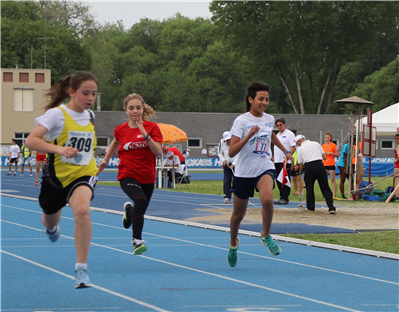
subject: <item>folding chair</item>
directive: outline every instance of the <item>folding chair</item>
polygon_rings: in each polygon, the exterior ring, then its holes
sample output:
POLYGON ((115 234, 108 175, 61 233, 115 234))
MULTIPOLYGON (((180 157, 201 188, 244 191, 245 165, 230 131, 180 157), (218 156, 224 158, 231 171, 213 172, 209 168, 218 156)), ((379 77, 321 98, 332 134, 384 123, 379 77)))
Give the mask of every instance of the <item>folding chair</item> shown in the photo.
POLYGON ((177 188, 180 188, 180 185, 184 178, 185 180, 186 187, 188 190, 188 180, 189 176, 188 172, 187 167, 186 165, 181 165, 183 169, 183 173, 181 177, 177 178, 178 182, 178 184, 177 188))

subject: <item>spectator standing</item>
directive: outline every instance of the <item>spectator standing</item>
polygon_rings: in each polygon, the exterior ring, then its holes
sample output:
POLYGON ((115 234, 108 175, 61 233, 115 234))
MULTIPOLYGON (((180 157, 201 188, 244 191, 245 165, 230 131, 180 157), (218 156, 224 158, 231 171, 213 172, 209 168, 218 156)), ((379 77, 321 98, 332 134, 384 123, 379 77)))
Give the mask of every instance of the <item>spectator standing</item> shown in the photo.
POLYGON ((292 180, 293 180, 294 194, 298 196, 301 196, 303 191, 303 186, 302 173, 299 167, 297 160, 297 151, 295 151, 293 155, 294 160, 294 164, 293 169, 291 172, 292 180))
POLYGON ((174 155, 177 155, 179 157, 180 161, 181 164, 185 164, 185 158, 181 152, 175 147, 170 147, 164 146, 162 149, 162 150, 165 155, 169 152, 167 151, 172 151, 174 155))
MULTIPOLYGON (((338 160, 337 163, 340 175, 340 189, 341 197, 346 200, 344 187, 345 185, 345 180, 348 179, 349 181, 349 169, 348 158, 349 148, 348 149, 349 143, 345 143, 343 147, 338 160)), ((351 180, 351 190, 353 190, 353 177, 351 180)), ((349 157, 350 160, 352 158, 350 157, 349 157)))
POLYGON ((126 194, 134 203, 134 206, 130 201, 124 203, 124 215, 122 219, 123 226, 127 229, 132 225, 133 245, 133 255, 140 255, 147 250, 142 238, 142 234, 144 223, 144 216, 150 202, 153 192, 156 179, 156 157, 162 157, 161 143, 163 138, 157 123, 147 120, 156 116, 151 106, 147 105, 139 94, 134 93, 127 96, 124 100, 124 109, 129 119, 126 123, 117 126, 114 131, 114 138, 109 147, 105 157, 100 164, 98 169, 98 173, 105 169, 112 155, 118 150, 118 156, 120 160, 118 167, 118 180, 122 189, 126 194))
POLYGON ((32 176, 33 174, 32 170, 31 157, 31 151, 27 146, 26 148, 25 143, 26 139, 23 140, 24 143, 21 149, 22 157, 21 173, 20 176, 24 176, 24 167, 26 162, 29 167, 30 171, 30 175, 28 176, 32 176))
MULTIPOLYGON (((394 180, 394 189, 399 183, 399 133, 395 135, 395 142, 396 146, 395 150, 394 167, 394 172, 396 172, 394 180)), ((399 198, 399 188, 396 193, 396 198, 399 198)))
MULTIPOLYGON (((277 137, 287 151, 290 151, 292 155, 296 149, 294 141, 295 137, 294 133, 286 128, 286 122, 284 118, 278 118, 275 122, 278 129, 277 137)), ((276 171, 277 177, 278 177, 285 164, 288 175, 289 180, 291 176, 291 161, 286 159, 285 155, 281 149, 274 145, 274 163, 276 171)), ((277 185, 279 189, 280 195, 280 199, 274 202, 276 204, 288 204, 290 192, 291 188, 287 185, 283 186, 281 182, 277 180, 277 185)))
POLYGON ((184 151, 183 152, 182 154, 185 159, 190 157, 189 156, 190 149, 188 149, 184 151))
POLYGON ((356 189, 360 189, 360 184, 363 180, 363 176, 365 173, 363 162, 363 156, 361 152, 362 151, 362 147, 363 145, 361 141, 358 142, 358 147, 354 144, 353 151, 352 164, 353 168, 352 172, 355 174, 356 172, 356 189))
POLYGON ((308 140, 302 135, 296 135, 295 140, 296 144, 301 147, 298 150, 298 161, 300 168, 305 174, 304 178, 306 187, 306 199, 307 209, 311 211, 315 211, 315 204, 314 185, 316 180, 317 180, 328 207, 330 214, 336 214, 336 209, 333 204, 332 192, 328 184, 328 178, 322 160, 326 159, 326 155, 319 143, 308 140))
POLYGON ((5 175, 7 176, 11 176, 11 174, 12 164, 15 163, 15 169, 14 176, 18 175, 17 174, 17 170, 19 157, 20 151, 20 147, 16 144, 16 140, 14 139, 12 139, 11 144, 9 151, 10 151, 9 158, 9 170, 8 174, 5 175))
POLYGON ((327 174, 327 177, 329 173, 330 175, 331 182, 333 186, 333 197, 336 197, 337 190, 337 186, 335 176, 335 157, 339 157, 338 149, 335 143, 332 142, 333 138, 333 137, 332 133, 328 132, 327 132, 324 137, 326 143, 322 145, 322 148, 326 155, 326 159, 322 161, 327 174))
POLYGON ((231 189, 233 177, 234 164, 233 164, 235 157, 231 157, 228 155, 230 147, 231 141, 231 134, 228 130, 223 133, 223 137, 220 141, 218 147, 218 157, 222 162, 223 172, 224 174, 223 191, 225 195, 224 198, 224 203, 229 204, 231 200, 231 189))
POLYGON ((36 163, 35 180, 36 178, 35 186, 38 186, 38 181, 40 169, 41 167, 43 172, 43 169, 47 160, 47 155, 45 152, 37 151, 36 154, 36 163))

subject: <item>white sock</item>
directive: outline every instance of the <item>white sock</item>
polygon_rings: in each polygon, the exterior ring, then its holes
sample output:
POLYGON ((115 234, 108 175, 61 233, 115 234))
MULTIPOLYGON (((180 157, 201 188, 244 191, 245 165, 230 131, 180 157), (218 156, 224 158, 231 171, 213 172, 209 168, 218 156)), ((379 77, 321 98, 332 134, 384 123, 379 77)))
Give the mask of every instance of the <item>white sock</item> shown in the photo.
POLYGON ((53 233, 56 231, 56 227, 58 226, 56 226, 52 229, 46 228, 48 233, 52 234, 53 233))
POLYGON ((80 269, 78 268, 82 268, 86 270, 87 270, 87 263, 76 263, 75 266, 75 270, 80 269))

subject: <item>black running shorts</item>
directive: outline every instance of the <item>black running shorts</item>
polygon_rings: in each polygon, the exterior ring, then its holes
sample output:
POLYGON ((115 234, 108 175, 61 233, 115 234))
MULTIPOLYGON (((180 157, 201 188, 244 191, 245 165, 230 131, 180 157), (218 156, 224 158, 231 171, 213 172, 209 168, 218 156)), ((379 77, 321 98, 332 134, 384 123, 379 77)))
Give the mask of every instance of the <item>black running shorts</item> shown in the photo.
POLYGON ((76 188, 82 185, 89 187, 93 191, 92 200, 94 196, 94 190, 97 180, 97 176, 84 176, 77 179, 70 183, 67 187, 63 188, 57 188, 51 183, 49 179, 44 178, 41 184, 41 191, 39 197, 39 203, 42 209, 45 214, 53 214, 57 212, 61 209, 68 203, 71 196, 76 188))

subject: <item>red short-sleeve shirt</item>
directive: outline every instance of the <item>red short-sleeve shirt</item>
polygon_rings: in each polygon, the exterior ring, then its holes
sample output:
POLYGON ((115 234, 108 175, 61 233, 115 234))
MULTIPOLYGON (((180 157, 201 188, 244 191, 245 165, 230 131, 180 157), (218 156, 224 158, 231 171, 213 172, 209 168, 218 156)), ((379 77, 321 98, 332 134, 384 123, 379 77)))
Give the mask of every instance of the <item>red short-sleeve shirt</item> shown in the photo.
MULTIPOLYGON (((118 168, 118 180, 128 177, 132 177, 142 184, 154 183, 156 179, 155 166, 156 168, 156 158, 149 146, 149 143, 144 138, 139 128, 131 128, 128 123, 126 123, 115 127, 114 136, 119 143, 118 156, 120 160, 118 168)), ((148 121, 143 121, 143 126, 154 142, 162 142, 163 138, 160 129, 156 123, 148 121)))

